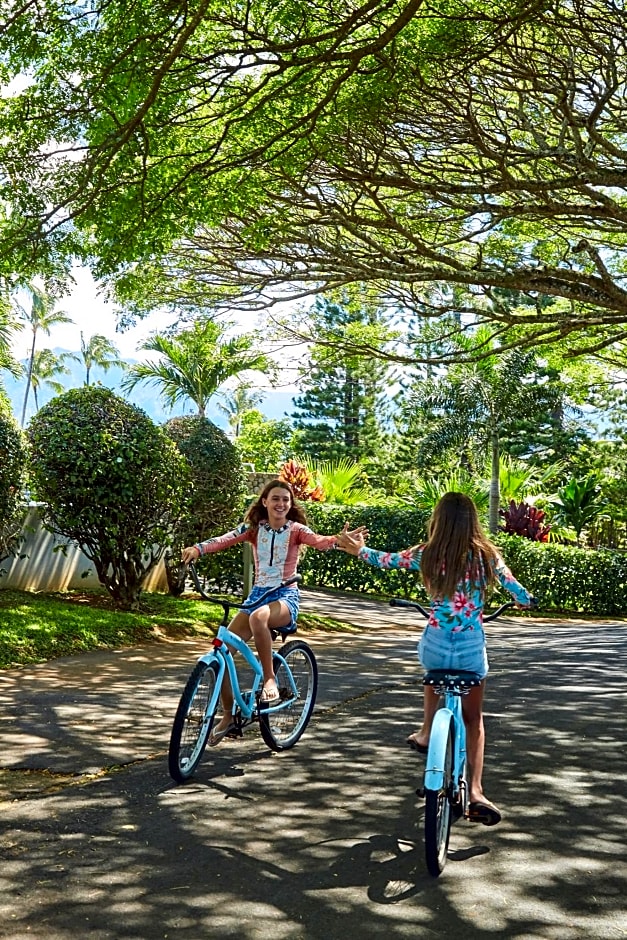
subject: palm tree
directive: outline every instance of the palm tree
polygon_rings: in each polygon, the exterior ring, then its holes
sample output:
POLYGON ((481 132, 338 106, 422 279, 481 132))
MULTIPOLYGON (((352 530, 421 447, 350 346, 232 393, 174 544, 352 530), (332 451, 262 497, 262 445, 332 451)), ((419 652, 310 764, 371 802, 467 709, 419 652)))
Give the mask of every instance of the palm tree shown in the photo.
POLYGON ((224 404, 218 403, 217 408, 226 415, 234 437, 239 438, 241 431, 242 418, 263 401, 264 395, 261 391, 251 391, 251 386, 245 383, 240 383, 230 393, 220 393, 224 404))
POLYGON ((77 361, 83 363, 86 375, 84 385, 90 386, 90 376, 92 368, 98 367, 107 372, 110 368, 115 367, 127 369, 127 363, 119 357, 119 351, 116 345, 102 334, 94 334, 86 342, 82 330, 80 334, 81 344, 80 356, 72 356, 77 361))
POLYGON ((14 357, 11 351, 12 342, 15 334, 21 329, 21 326, 17 326, 11 309, 8 303, 4 302, 4 298, 0 298, 0 369, 4 369, 10 372, 14 377, 19 378, 23 372, 23 367, 14 357))
POLYGON ((37 335, 41 331, 49 335, 52 327, 56 325, 73 323, 74 322, 64 311, 54 311, 55 299, 49 296, 43 289, 31 284, 27 284, 26 289, 31 295, 31 307, 29 312, 21 308, 22 316, 31 330, 32 337, 27 372, 26 385, 21 418, 21 425, 24 426, 27 404, 30 390, 32 383, 31 379, 32 375, 37 335))
POLYGON ((202 319, 195 322, 192 328, 168 336, 153 334, 140 348, 145 351, 158 353, 161 357, 160 361, 141 363, 131 366, 121 386, 126 391, 130 391, 139 383, 144 381, 160 387, 162 396, 170 408, 187 399, 191 399, 197 407, 199 416, 204 417, 209 400, 227 379, 248 370, 253 370, 268 373, 274 368, 267 356, 256 349, 257 339, 248 333, 223 342, 226 328, 208 319, 202 319))
MULTIPOLYGON (((542 408, 559 397, 558 391, 550 384, 537 381, 538 365, 533 351, 515 349, 501 355, 493 354, 475 362, 462 362, 452 366, 445 377, 428 384, 427 403, 435 412, 435 427, 421 442, 421 450, 432 457, 456 445, 464 449, 472 438, 488 449, 491 472, 489 508, 489 529, 492 534, 498 531, 500 495, 500 440, 506 428, 514 420, 521 418, 533 418, 542 408)), ((491 342, 488 328, 480 328, 470 337, 458 339, 461 353, 471 348, 486 348, 491 342)))
POLYGON ((71 353, 63 353, 57 356, 49 349, 45 348, 35 352, 30 375, 30 382, 33 392, 36 410, 39 410, 38 393, 41 387, 45 385, 57 394, 61 394, 65 389, 64 385, 56 380, 57 375, 69 374, 70 370, 64 364, 68 358, 75 358, 71 353))

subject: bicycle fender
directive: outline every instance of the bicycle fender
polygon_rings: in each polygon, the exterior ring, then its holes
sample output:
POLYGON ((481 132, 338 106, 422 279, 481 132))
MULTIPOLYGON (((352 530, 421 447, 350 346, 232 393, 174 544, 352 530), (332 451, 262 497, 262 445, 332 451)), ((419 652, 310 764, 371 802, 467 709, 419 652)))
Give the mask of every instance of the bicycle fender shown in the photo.
POLYGON ((444 786, 444 766, 450 725, 454 715, 450 709, 443 707, 438 710, 435 715, 430 736, 424 779, 424 788, 431 790, 441 790, 444 786))

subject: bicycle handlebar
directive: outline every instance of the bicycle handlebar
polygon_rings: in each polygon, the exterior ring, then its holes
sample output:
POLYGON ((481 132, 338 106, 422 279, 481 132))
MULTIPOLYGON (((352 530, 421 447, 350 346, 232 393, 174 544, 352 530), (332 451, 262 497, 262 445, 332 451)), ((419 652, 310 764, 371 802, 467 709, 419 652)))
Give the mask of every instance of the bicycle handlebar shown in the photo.
MULTIPOLYGON (((415 601, 410 601, 398 598, 392 598, 389 603, 393 607, 403 607, 412 608, 418 610, 424 617, 428 619, 430 614, 421 604, 415 601)), ((513 600, 502 604, 495 610, 484 613, 483 622, 489 622, 494 620, 500 616, 504 610, 517 606, 513 600)), ((534 597, 529 607, 524 609, 535 609, 538 605, 538 600, 534 597)))
MULTIPOLYGON (((228 615, 228 611, 231 607, 241 609, 246 609, 246 603, 238 604, 225 599, 218 595, 213 595, 206 592, 201 584, 194 562, 190 562, 187 567, 190 572, 194 585, 203 600, 207 600, 222 605, 225 610, 225 614, 228 615)), ((278 585, 267 589, 258 600, 257 603, 261 602, 279 587, 285 587, 301 581, 302 577, 299 573, 278 585)))

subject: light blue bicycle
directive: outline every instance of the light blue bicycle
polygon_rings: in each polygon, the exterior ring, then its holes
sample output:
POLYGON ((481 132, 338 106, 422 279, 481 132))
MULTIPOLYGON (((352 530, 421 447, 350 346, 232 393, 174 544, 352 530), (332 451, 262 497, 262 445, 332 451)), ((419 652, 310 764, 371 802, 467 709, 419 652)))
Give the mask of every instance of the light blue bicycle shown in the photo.
MULTIPOLYGON (((234 699, 232 736, 241 736, 246 726, 258 721, 263 740, 272 750, 281 751, 293 747, 304 732, 312 714, 317 693, 318 673, 316 660, 310 647, 302 640, 291 640, 273 652, 273 665, 280 698, 278 704, 269 706, 260 701, 263 673, 258 659, 247 643, 228 629, 230 608, 246 610, 246 604, 235 604, 219 596, 213 596, 205 592, 192 563, 189 567, 196 588, 203 598, 221 605, 225 613, 209 652, 200 657, 184 688, 173 723, 169 748, 169 772, 175 781, 184 782, 192 776, 202 758, 220 703, 220 692, 225 676, 229 676, 234 699), (239 652, 254 674, 250 689, 241 690, 232 650, 239 652)), ((272 630, 273 638, 281 634, 283 641, 290 631, 279 629, 272 630)), ((301 576, 294 576, 285 585, 299 581, 301 576)))
MULTIPOLYGON (((468 818, 468 789, 466 779, 466 732, 462 711, 461 697, 482 682, 480 677, 474 673, 445 670, 431 670, 423 676, 423 684, 432 686, 441 700, 433 722, 429 741, 423 787, 417 789, 417 795, 425 798, 424 831, 426 864, 430 874, 435 877, 440 875, 446 864, 451 825, 453 819, 468 818)), ((426 619, 430 613, 418 603, 399 599, 391 599, 390 604, 396 607, 406 607, 418 610, 426 619)), ((483 622, 494 620, 506 609, 516 605, 512 602, 506 602, 491 613, 484 613, 483 622)))

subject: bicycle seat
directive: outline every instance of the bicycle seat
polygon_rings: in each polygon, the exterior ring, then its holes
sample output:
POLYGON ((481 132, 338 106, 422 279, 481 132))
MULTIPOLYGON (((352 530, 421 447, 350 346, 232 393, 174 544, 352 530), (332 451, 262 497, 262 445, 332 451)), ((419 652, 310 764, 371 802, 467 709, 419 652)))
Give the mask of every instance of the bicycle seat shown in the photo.
POLYGON ((482 680, 480 676, 473 672, 464 671, 442 670, 430 670, 423 676, 423 684, 452 690, 456 687, 462 691, 466 691, 481 684, 482 680))
POLYGON ((272 641, 276 640, 277 636, 280 636, 283 642, 290 635, 296 634, 296 626, 286 626, 288 627, 275 628, 271 628, 270 633, 271 631, 272 641))

